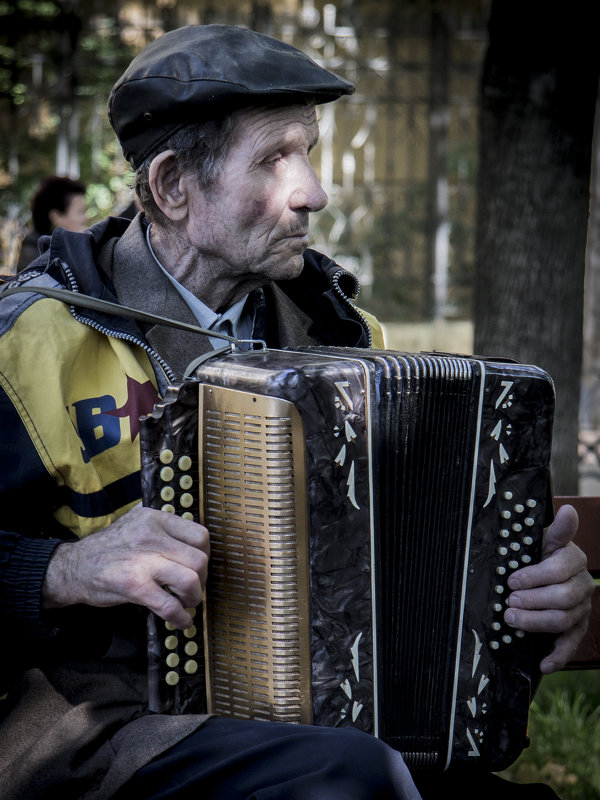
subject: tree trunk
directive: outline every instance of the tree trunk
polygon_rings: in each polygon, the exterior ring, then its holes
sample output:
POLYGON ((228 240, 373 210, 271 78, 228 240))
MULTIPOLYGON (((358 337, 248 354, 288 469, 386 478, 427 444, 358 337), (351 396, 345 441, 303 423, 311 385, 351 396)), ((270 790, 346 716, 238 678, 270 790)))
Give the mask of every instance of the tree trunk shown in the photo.
POLYGON ((580 455, 579 462, 580 494, 596 495, 600 494, 600 151, 600 109, 597 105, 596 112, 594 157, 592 167, 590 218, 588 236, 584 304, 582 390, 580 406, 580 455))
POLYGON ((576 3, 577 11, 569 4, 496 0, 492 5, 489 46, 482 81, 475 290, 474 297, 475 351, 485 355, 506 356, 545 368, 554 380, 557 396, 553 456, 554 493, 566 494, 578 492, 577 447, 582 348, 583 298, 594 114, 598 85, 599 59, 590 4, 576 3))
POLYGON ((450 40, 448 26, 443 10, 433 3, 431 14, 430 73, 429 151, 428 204, 427 236, 428 248, 427 264, 430 271, 425 289, 424 315, 426 319, 440 320, 446 317, 448 310, 448 280, 450 237, 447 152, 450 119, 449 92, 450 40))

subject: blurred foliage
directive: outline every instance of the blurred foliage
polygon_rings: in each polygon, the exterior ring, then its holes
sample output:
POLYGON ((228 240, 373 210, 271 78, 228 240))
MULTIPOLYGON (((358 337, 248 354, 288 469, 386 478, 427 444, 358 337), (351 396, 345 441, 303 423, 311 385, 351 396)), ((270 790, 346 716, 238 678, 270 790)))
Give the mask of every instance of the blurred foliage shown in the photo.
POLYGON ((363 305, 385 319, 421 319, 431 314, 432 250, 431 191, 436 182, 428 173, 432 63, 431 31, 433 18, 443 10, 448 45, 452 50, 452 63, 437 70, 437 78, 447 78, 452 90, 447 126, 448 146, 445 178, 449 187, 449 284, 446 316, 469 316, 474 239, 474 197, 477 154, 476 128, 477 82, 486 34, 487 0, 401 0, 218 0, 96 0, 0 0, 0 264, 3 272, 15 264, 17 250, 29 220, 29 200, 42 178, 57 173, 81 178, 87 185, 90 223, 126 207, 131 199, 131 177, 107 118, 106 105, 112 85, 137 51, 164 31, 186 24, 226 23, 244 25, 292 42, 358 86, 352 101, 339 104, 332 129, 335 133, 323 158, 315 153, 316 172, 329 178, 330 209, 315 215, 312 226, 315 245, 361 275, 363 305), (345 158, 356 165, 350 184, 346 186, 345 158))
POLYGON ((529 732, 531 744, 518 760, 503 776, 519 783, 542 782, 552 787, 562 800, 597 800, 600 796, 600 672, 595 670, 583 671, 563 671, 544 677, 531 708, 529 732))
POLYGON ((130 199, 128 170, 106 116, 106 104, 112 84, 132 58, 136 48, 127 43, 123 21, 119 15, 120 2, 75 2, 10 0, 0 3, 0 205, 0 242, 3 270, 13 265, 15 257, 15 234, 24 232, 29 220, 29 201, 39 182, 47 175, 58 173, 80 178, 87 186, 90 223, 125 207, 130 199))

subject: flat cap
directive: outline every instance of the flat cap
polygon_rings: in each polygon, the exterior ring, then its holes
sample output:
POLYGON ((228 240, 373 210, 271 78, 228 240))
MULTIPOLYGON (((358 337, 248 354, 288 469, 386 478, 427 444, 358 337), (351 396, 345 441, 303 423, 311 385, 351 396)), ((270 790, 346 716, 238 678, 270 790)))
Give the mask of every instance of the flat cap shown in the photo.
POLYGON ((324 103, 352 93, 355 88, 350 82, 323 68, 298 49, 269 36, 240 27, 227 25, 190 25, 165 33, 139 53, 113 88, 108 103, 108 116, 120 142, 125 157, 135 168, 164 141, 178 129, 191 122, 209 120, 239 108, 273 103, 292 104, 310 98, 317 103, 324 103))

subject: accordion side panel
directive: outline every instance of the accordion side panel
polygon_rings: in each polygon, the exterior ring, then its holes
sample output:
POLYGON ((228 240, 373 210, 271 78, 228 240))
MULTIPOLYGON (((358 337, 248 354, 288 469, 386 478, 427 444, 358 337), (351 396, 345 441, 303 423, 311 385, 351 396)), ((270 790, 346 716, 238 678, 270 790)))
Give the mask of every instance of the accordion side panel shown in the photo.
MULTIPOLYGON (((302 422, 304 468, 306 513, 308 535, 306 564, 310 602, 305 619, 310 631, 310 641, 303 654, 312 696, 310 717, 301 719, 320 725, 353 726, 372 733, 376 731, 373 634, 371 489, 368 422, 365 418, 366 396, 365 373, 362 365, 337 358, 277 351, 266 354, 255 353, 250 357, 232 357, 230 364, 207 363, 202 370, 202 380, 212 388, 218 385, 256 397, 278 397, 293 405, 302 422)), ((274 714, 271 708, 269 719, 288 720, 290 716, 274 714)), ((292 668, 291 661, 281 662, 287 671, 292 668)))
POLYGON ((203 522, 211 533, 211 565, 205 609, 208 712, 245 718, 301 722, 311 722, 310 643, 308 585, 308 536, 306 518, 304 432, 301 419, 291 402, 220 387, 200 385, 199 420, 199 460, 203 467, 198 498, 203 522))
POLYGON ((543 530, 547 520, 547 502, 550 494, 549 473, 555 390, 544 371, 525 365, 484 364, 477 458, 476 481, 473 492, 472 526, 465 575, 461 646, 454 707, 453 743, 450 751, 455 762, 481 761, 492 764, 496 770, 504 769, 516 759, 527 745, 528 710, 538 675, 539 637, 516 630, 504 623, 509 574, 540 559, 543 530))

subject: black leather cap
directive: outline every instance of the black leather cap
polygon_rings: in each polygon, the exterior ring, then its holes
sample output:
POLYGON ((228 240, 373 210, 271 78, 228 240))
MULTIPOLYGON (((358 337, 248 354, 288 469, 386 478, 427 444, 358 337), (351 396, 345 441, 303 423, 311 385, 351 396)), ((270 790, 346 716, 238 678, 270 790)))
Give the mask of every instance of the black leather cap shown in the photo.
POLYGON ((237 108, 275 103, 292 104, 311 97, 317 103, 328 102, 355 91, 351 83, 321 67, 298 49, 271 37, 241 27, 225 25, 188 26, 165 33, 139 53, 113 88, 108 103, 108 116, 122 147, 124 156, 135 168, 156 148, 176 130, 191 122, 211 119, 237 108))

